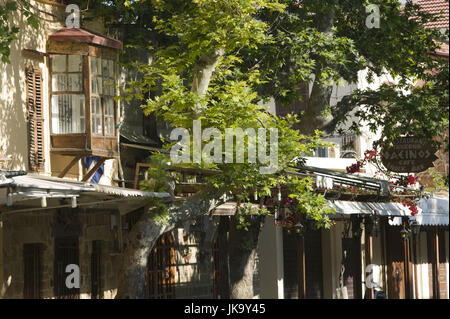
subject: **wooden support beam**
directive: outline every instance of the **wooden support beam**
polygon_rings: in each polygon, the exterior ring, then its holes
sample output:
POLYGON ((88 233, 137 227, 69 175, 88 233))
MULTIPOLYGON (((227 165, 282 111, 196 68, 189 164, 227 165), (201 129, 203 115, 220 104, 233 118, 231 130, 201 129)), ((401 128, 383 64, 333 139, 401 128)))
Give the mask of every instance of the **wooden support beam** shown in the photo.
POLYGON ((433 275, 433 298, 436 299, 440 299, 440 291, 439 278, 440 274, 439 259, 439 236, 437 226, 433 227, 434 254, 433 267, 434 268, 433 275))
MULTIPOLYGON (((366 270, 368 265, 372 264, 373 258, 373 222, 371 219, 372 217, 368 216, 370 217, 365 217, 365 252, 366 270)), ((372 273, 370 273, 365 272, 366 288, 364 296, 364 299, 373 299, 374 297, 374 292, 373 288, 370 288, 366 285, 369 284, 367 281, 368 276, 372 273)))
POLYGON ((405 299, 410 299, 412 298, 411 289, 411 278, 410 263, 409 244, 409 240, 405 239, 403 244, 404 256, 404 263, 405 283, 405 299))
POLYGON ((356 215, 351 215, 352 229, 352 242, 353 258, 352 262, 354 271, 353 276, 353 287, 354 299, 362 299, 362 263, 361 240, 361 227, 360 229, 361 222, 360 217, 356 215))
POLYGON ((383 221, 379 221, 380 232, 381 236, 381 249, 382 269, 382 283, 383 289, 386 294, 387 290, 387 274, 386 272, 388 265, 386 254, 386 223, 383 218, 383 221))
POLYGON ((304 235, 303 235, 299 238, 298 253, 299 261, 298 282, 298 298, 301 299, 305 299, 306 293, 306 277, 305 273, 306 265, 305 250, 304 235))
POLYGON ((77 156, 72 159, 72 160, 61 172, 58 176, 59 178, 63 178, 67 173, 82 157, 83 156, 77 156))
MULTIPOLYGON (((405 291, 405 299, 412 299, 413 295, 412 288, 412 273, 411 268, 410 247, 410 241, 408 238, 404 238, 406 239, 403 239, 403 255, 404 259, 403 263, 404 263, 405 291)), ((407 223, 406 219, 403 219, 403 225, 406 229, 407 223)))
POLYGON ((133 188, 136 189, 138 189, 139 174, 140 168, 142 163, 137 163, 136 166, 135 175, 134 184, 133 188))
MULTIPOLYGON (((303 227, 302 232, 298 238, 297 254, 298 266, 297 278, 298 282, 298 299, 305 299, 306 295, 306 267, 305 244, 305 239, 304 241, 305 233, 305 227, 303 227)), ((298 222, 304 225, 304 215, 300 213, 298 222)))
POLYGON ((83 178, 82 181, 85 182, 97 171, 104 162, 107 159, 105 158, 100 158, 100 159, 91 170, 89 170, 83 178))
POLYGON ((418 280, 419 279, 418 274, 418 270, 417 266, 418 264, 417 253, 418 255, 417 243, 419 239, 420 233, 418 234, 413 234, 413 244, 412 251, 413 255, 412 256, 413 260, 414 278, 414 295, 416 299, 419 299, 419 295, 418 280))

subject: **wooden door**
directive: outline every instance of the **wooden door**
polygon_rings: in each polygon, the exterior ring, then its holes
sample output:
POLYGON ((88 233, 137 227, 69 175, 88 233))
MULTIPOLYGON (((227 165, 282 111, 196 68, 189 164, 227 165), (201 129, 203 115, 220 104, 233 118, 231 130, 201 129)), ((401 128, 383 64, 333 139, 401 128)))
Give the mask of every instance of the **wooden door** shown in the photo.
POLYGON ((342 238, 342 242, 343 260, 342 268, 343 274, 342 273, 343 286, 346 287, 348 299, 356 299, 355 289, 357 286, 356 281, 357 283, 358 270, 356 266, 355 259, 357 255, 354 248, 354 238, 342 238))
POLYGON ((404 263, 404 250, 400 232, 401 228, 386 224, 386 240, 387 262, 387 290, 389 299, 405 299, 406 295, 404 263))
POLYGON ((319 299, 323 298, 323 277, 322 256, 321 230, 314 230, 312 231, 306 231, 304 240, 305 256, 305 266, 306 288, 306 292, 305 299, 319 299))
POLYGON ((220 217, 220 221, 213 242, 212 248, 213 274, 212 273, 213 281, 213 298, 218 299, 230 299, 230 294, 229 275, 228 244, 227 240, 228 238, 228 234, 229 226, 228 219, 225 215, 225 217, 220 217))
POLYGON ((284 295, 285 299, 295 299, 299 298, 298 284, 299 272, 301 269, 300 265, 299 242, 299 235, 293 232, 289 233, 285 228, 283 231, 283 249, 284 271, 284 295))
POLYGON ((92 241, 91 267, 91 299, 99 299, 103 298, 103 294, 101 280, 102 273, 101 271, 102 267, 101 248, 101 241, 97 240, 92 241))

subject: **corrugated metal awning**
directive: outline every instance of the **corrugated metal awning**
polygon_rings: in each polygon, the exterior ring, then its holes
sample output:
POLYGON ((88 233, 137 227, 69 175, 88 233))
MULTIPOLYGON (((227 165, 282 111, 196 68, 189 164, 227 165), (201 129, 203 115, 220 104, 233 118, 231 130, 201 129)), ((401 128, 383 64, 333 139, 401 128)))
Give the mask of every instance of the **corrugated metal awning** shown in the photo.
POLYGON ((346 201, 334 201, 328 200, 329 207, 335 208, 337 214, 345 215, 360 214, 367 214, 383 216, 409 216, 409 211, 406 207, 399 203, 387 202, 368 202, 346 201))
POLYGON ((419 201, 418 208, 418 213, 416 216, 412 217, 408 208, 400 203, 392 202, 365 202, 343 201, 328 201, 328 203, 331 207, 336 209, 336 213, 342 215, 363 214, 368 214, 380 216, 391 216, 395 218, 390 221, 390 225, 396 226, 401 225, 401 217, 408 217, 412 220, 416 220, 419 225, 430 226, 449 225, 449 199, 446 197, 435 196, 427 199, 423 198, 419 201))
POLYGON ((161 192, 148 192, 111 186, 101 185, 82 182, 66 179, 40 175, 26 175, 9 178, 10 182, 0 188, 0 206, 5 205, 8 211, 21 210, 32 211, 34 206, 37 209, 50 208, 58 206, 57 204, 49 205, 45 203, 46 200, 71 199, 74 201, 72 207, 80 206, 99 205, 106 205, 110 202, 115 202, 109 207, 114 207, 124 212, 130 208, 144 205, 148 198, 152 198, 171 199, 170 194, 161 192), (45 200, 43 202, 36 202, 36 200, 45 200))
POLYGON ((67 179, 48 176, 30 174, 30 175, 12 177, 12 182, 8 185, 17 191, 33 192, 37 194, 44 193, 48 195, 61 193, 62 194, 66 193, 69 194, 76 195, 83 192, 93 192, 125 197, 154 197, 163 198, 170 197, 169 193, 148 192, 118 187, 83 182, 67 179))
POLYGON ((430 226, 438 226, 442 225, 447 226, 449 225, 449 198, 441 196, 436 196, 429 198, 422 198, 418 206, 423 211, 414 217, 419 225, 430 226))

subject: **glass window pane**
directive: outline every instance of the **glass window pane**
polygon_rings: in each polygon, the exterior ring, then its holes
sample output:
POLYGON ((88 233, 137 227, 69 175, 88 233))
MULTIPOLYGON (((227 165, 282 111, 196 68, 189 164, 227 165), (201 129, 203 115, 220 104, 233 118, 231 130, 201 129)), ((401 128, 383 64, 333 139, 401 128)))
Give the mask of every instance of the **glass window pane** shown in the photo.
POLYGON ((92 97, 91 100, 91 114, 96 114, 96 110, 97 100, 99 100, 95 97, 92 97))
POLYGON ((114 118, 108 117, 110 118, 105 118, 105 134, 108 135, 114 135, 114 118))
POLYGON ((66 75, 64 74, 53 74, 52 77, 52 90, 56 92, 61 91, 66 91, 66 75))
POLYGON ((100 58, 94 57, 93 60, 95 60, 95 67, 94 74, 97 75, 101 75, 102 73, 102 59, 100 58))
POLYGON ((93 94, 98 94, 98 88, 97 84, 96 77, 92 77, 91 80, 91 89, 93 94))
POLYGON ((105 98, 105 115, 108 115, 113 116, 114 114, 114 102, 112 98, 105 98))
POLYGON ((85 112, 85 106, 84 108, 85 98, 83 94, 82 99, 83 100, 79 102, 82 103, 83 103, 83 107, 81 108, 80 109, 80 118, 81 116, 84 120, 85 112))
POLYGON ((102 60, 102 74, 104 77, 108 77, 109 76, 108 61, 109 60, 103 59, 102 60))
POLYGON ((97 76, 96 79, 96 86, 98 91, 97 94, 103 94, 103 85, 101 76, 97 76))
POLYGON ((52 95, 52 133, 58 134, 79 133, 85 133, 85 123, 84 114, 85 100, 84 95, 64 94, 60 95, 52 95))
POLYGON ((69 55, 68 58, 68 71, 71 72, 81 72, 82 70, 82 56, 80 55, 69 55))
POLYGON ((94 57, 89 58, 91 59, 91 74, 94 75, 97 73, 97 59, 98 58, 94 57))
POLYGON ((96 97, 92 97, 91 100, 91 108, 92 128, 92 133, 97 134, 102 134, 103 130, 102 129, 102 112, 101 108, 100 99, 96 97))
POLYGON ((94 117, 93 120, 93 133, 96 134, 102 134, 102 131, 101 118, 97 117, 94 117))
POLYGON ((103 94, 106 95, 112 96, 113 89, 112 82, 110 79, 104 78, 103 79, 103 94))
POLYGON ((85 99, 84 95, 71 95, 72 99, 73 109, 73 114, 72 121, 73 133, 84 133, 85 131, 84 117, 85 99))
POLYGON ((108 64, 109 74, 111 78, 114 78, 115 73, 114 70, 115 72, 114 65, 114 61, 112 60, 108 60, 108 64))
POLYGON ((52 62, 52 72, 66 72, 66 55, 53 55, 52 62))
POLYGON ((59 128, 59 120, 58 122, 59 116, 59 102, 61 95, 53 95, 52 98, 51 102, 52 116, 52 133, 58 134, 60 133, 59 128))
POLYGON ((80 118, 80 126, 82 127, 82 131, 80 131, 84 133, 85 123, 85 119, 84 118, 80 118))
POLYGON ((69 74, 68 77, 68 91, 78 91, 76 92, 82 91, 82 83, 81 85, 82 78, 81 74, 69 74))

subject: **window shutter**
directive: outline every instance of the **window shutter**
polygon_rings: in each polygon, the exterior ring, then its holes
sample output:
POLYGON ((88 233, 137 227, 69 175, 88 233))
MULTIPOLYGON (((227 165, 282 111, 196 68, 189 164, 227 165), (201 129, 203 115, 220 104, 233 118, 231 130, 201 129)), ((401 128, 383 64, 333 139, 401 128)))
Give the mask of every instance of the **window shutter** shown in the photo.
POLYGON ((31 68, 27 68, 26 72, 27 102, 28 137, 29 153, 29 170, 34 171, 44 171, 44 124, 42 98, 42 74, 40 70, 31 68))
POLYGON ((300 85, 298 93, 301 95, 302 99, 298 101, 293 102, 289 107, 287 107, 278 103, 276 103, 276 114, 278 117, 282 117, 287 115, 288 114, 298 114, 302 111, 305 111, 307 107, 309 96, 309 85, 310 84, 306 83, 300 85))

